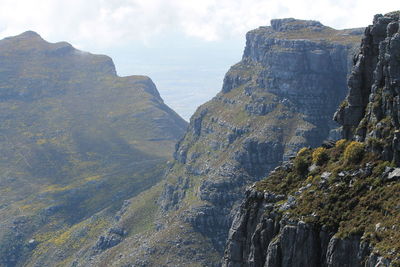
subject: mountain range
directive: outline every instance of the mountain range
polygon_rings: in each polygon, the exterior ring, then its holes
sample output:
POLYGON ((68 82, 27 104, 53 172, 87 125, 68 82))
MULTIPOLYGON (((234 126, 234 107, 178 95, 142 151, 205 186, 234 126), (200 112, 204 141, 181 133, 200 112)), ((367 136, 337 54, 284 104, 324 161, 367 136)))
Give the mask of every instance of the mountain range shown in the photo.
POLYGON ((67 43, 48 43, 35 32, 26 32, 0 41, 0 145, 2 153, 0 164, 0 266, 108 266, 258 266, 263 267, 318 266, 400 266, 399 230, 400 170, 399 120, 400 40, 399 11, 373 17, 373 24, 364 29, 335 30, 316 21, 289 18, 271 20, 271 26, 263 26, 247 33, 242 60, 230 68, 217 95, 199 107, 188 124, 164 103, 150 78, 143 76, 118 77, 111 58, 77 50, 67 43))

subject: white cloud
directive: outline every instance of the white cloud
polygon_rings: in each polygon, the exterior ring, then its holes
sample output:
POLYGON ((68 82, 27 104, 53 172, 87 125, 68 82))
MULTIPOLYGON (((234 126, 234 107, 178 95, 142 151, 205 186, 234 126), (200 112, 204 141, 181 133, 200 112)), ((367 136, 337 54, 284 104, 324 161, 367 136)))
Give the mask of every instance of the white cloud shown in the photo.
POLYGON ((28 29, 37 31, 50 40, 68 40, 76 44, 84 44, 91 43, 97 47, 113 46, 119 43, 128 43, 134 41, 140 41, 145 42, 156 36, 170 32, 182 32, 188 36, 199 38, 203 40, 211 41, 244 34, 246 31, 261 25, 268 25, 271 18, 290 17, 319 20, 327 25, 340 28, 364 26, 370 23, 374 14, 387 12, 398 8, 398 0, 354 0, 350 1, 346 0, 250 0, 67 0, 1 0, 0 5, 0 37, 17 34, 28 29))

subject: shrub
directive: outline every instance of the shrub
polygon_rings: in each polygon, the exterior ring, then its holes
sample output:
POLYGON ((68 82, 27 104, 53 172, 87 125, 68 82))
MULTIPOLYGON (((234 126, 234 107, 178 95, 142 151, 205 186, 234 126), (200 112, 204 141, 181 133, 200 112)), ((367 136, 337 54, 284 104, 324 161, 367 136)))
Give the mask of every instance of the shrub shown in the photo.
POLYGON ((303 176, 307 174, 309 165, 309 163, 306 157, 299 157, 299 156, 295 158, 294 163, 294 167, 296 171, 298 174, 303 176))
POLYGON ((345 100, 341 102, 340 107, 342 109, 347 107, 348 106, 349 106, 348 100, 346 98, 345 100))
POLYGON ((360 162, 364 155, 364 151, 365 145, 362 143, 354 141, 352 141, 346 148, 344 152, 344 161, 347 163, 352 163, 356 164, 360 162))
POLYGON ((306 147, 304 147, 300 149, 297 154, 297 157, 301 157, 306 156, 306 155, 309 151, 310 150, 306 147))
POLYGON ((338 140, 335 145, 335 147, 341 149, 345 148, 347 140, 345 139, 340 139, 342 140, 338 140))
POLYGON ((294 160, 294 166, 296 173, 302 176, 305 176, 308 172, 308 168, 310 164, 310 155, 311 157, 310 149, 305 147, 303 147, 303 148, 299 150, 295 159, 294 160))
POLYGON ((325 162, 329 160, 329 157, 327 152, 325 148, 321 147, 316 148, 312 154, 312 162, 319 166, 324 164, 325 162))

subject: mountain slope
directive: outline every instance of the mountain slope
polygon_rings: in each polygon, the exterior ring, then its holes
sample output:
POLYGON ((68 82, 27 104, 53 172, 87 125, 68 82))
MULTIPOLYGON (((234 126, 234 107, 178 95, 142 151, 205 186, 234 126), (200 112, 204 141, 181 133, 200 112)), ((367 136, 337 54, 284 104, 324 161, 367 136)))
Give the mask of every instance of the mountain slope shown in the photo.
POLYGON ((398 136, 399 129, 398 118, 398 109, 400 69, 400 11, 381 15, 375 15, 373 25, 367 27, 349 79, 349 91, 345 101, 341 104, 334 118, 343 125, 343 134, 345 138, 334 143, 324 143, 322 147, 314 149, 304 148, 299 151, 296 157, 277 168, 264 180, 253 185, 246 193, 246 198, 235 218, 230 231, 224 259, 224 266, 400 266, 400 206, 400 178, 398 136))
POLYGON ((182 135, 188 124, 164 104, 153 82, 146 76, 117 77, 113 61, 107 56, 95 55, 77 50, 67 43, 48 43, 35 32, 26 32, 20 35, 0 40, 0 148, 2 153, 0 167, 0 266, 22 265, 27 254, 34 253, 35 247, 53 235, 59 235, 67 229, 105 208, 119 209, 123 200, 135 195, 157 183, 162 177, 164 165, 172 152, 175 143, 182 135))
POLYGON ((88 261, 84 259, 78 261, 78 266, 96 266, 101 263, 108 266, 219 266, 225 243, 235 210, 244 196, 243 189, 246 185, 260 179, 282 161, 291 157, 300 147, 318 144, 330 135, 335 135, 336 124, 330 121, 337 106, 345 96, 348 67, 362 33, 360 29, 338 31, 314 21, 284 19, 271 21, 271 27, 261 27, 248 33, 246 46, 242 61, 231 68, 225 77, 221 92, 210 101, 201 106, 192 117, 184 138, 177 144, 175 159, 167 173, 165 183, 162 187, 156 228, 137 236, 128 236, 123 241, 88 261))

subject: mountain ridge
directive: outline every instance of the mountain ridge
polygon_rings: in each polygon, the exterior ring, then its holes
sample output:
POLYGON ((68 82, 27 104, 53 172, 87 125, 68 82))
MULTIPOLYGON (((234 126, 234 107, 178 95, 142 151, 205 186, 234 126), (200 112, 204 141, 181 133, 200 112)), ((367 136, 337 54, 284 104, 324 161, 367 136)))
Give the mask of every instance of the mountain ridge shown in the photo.
POLYGON ((305 147, 298 151, 297 156, 278 167, 263 180, 248 188, 246 198, 237 214, 230 230, 223 266, 400 266, 399 224, 400 212, 398 204, 400 197, 399 190, 398 133, 397 109, 399 69, 400 37, 399 26, 400 12, 396 11, 383 15, 375 15, 372 25, 366 27, 359 51, 354 58, 353 68, 348 80, 349 90, 346 98, 338 108, 334 118, 343 126, 343 139, 336 142, 326 142, 317 148, 305 147))
MULTIPOLYGON (((0 266, 17 266, 48 260, 47 264, 53 265, 60 262, 51 258, 50 251, 67 243, 68 233, 80 226, 87 226, 89 220, 98 226, 79 235, 80 240, 86 240, 100 233, 107 224, 113 220, 114 214, 121 206, 124 199, 130 198, 153 186, 162 179, 163 169, 173 150, 175 144, 188 124, 163 102, 154 84, 148 76, 138 76, 118 77, 111 57, 81 52, 65 42, 55 43, 47 42, 31 30, 20 35, 0 40, 0 147, 2 151, 0 162, 0 183, 1 187, 0 208, 0 266)), ((64 257, 74 248, 66 246, 64 257)))

